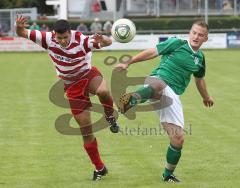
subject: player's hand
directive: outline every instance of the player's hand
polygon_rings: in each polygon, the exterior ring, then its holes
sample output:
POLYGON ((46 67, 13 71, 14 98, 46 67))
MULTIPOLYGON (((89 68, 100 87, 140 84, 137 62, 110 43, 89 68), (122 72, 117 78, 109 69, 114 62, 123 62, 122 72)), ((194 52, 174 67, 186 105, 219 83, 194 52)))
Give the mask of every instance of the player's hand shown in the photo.
POLYGON ((100 43, 104 40, 103 35, 96 33, 92 36, 93 42, 98 43, 100 43))
POLYGON ((210 97, 208 97, 204 99, 203 98, 203 102, 206 107, 210 107, 213 106, 214 102, 213 98, 209 96, 210 97))
POLYGON ((17 15, 16 22, 16 27, 21 28, 25 28, 29 26, 29 24, 27 24, 27 18, 26 18, 21 15, 17 15))
POLYGON ((116 65, 115 68, 115 69, 119 71, 124 70, 125 70, 130 66, 126 63, 120 63, 116 65))

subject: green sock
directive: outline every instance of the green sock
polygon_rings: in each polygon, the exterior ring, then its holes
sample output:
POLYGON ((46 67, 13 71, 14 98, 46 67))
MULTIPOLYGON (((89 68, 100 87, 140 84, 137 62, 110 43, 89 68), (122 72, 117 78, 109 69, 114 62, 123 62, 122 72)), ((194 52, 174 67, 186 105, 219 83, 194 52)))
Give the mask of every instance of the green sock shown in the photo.
POLYGON ((181 156, 181 152, 182 148, 178 148, 170 144, 167 151, 167 155, 166 156, 167 162, 164 172, 164 177, 166 177, 172 174, 175 169, 176 166, 181 156))
POLYGON ((130 102, 132 106, 133 104, 133 106, 136 105, 139 101, 139 103, 143 103, 149 99, 150 99, 154 92, 154 89, 152 87, 148 86, 144 87, 144 86, 140 88, 133 94, 133 95, 130 102))
POLYGON ((165 168, 163 173, 164 177, 167 177, 173 173, 173 171, 166 168, 165 168))

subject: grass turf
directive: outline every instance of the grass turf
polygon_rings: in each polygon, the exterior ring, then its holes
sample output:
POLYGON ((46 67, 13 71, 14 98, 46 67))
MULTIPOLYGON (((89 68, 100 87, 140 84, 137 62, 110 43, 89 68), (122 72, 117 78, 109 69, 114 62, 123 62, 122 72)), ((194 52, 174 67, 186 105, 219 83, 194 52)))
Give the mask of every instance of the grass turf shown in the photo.
MULTIPOLYGON (((91 182, 93 167, 90 162, 82 147, 82 140, 80 136, 65 136, 56 131, 54 125, 55 119, 60 115, 69 111, 54 105, 48 100, 48 93, 51 87, 57 80, 54 69, 46 53, 0 53, 0 73, 1 83, 0 104, 1 108, 0 121, 0 187, 32 187, 36 188, 41 187, 116 187, 170 187, 177 186, 163 183, 160 178, 164 165, 167 146, 169 142, 165 133, 150 132, 151 128, 159 128, 159 120, 154 112, 138 113, 136 120, 129 120, 122 116, 118 119, 122 129, 121 133, 116 135, 112 134, 106 129, 96 133, 102 157, 109 169, 109 175, 99 182, 91 182)), ((239 50, 210 50, 205 52, 207 63, 207 72, 206 79, 209 91, 215 100, 215 105, 212 109, 205 108, 192 81, 185 94, 181 97, 184 108, 185 121, 187 133, 182 157, 175 173, 183 182, 176 187, 238 187, 240 182, 238 178, 240 165, 239 160, 240 127, 238 122, 240 110, 238 106, 240 89, 239 84, 240 77, 239 50)), ((111 72, 114 65, 108 66, 103 63, 105 58, 109 55, 119 57, 124 54, 135 54, 138 52, 122 52, 96 52, 93 57, 93 61, 99 68, 110 83, 111 72)), ((129 70, 129 76, 147 76, 158 61, 155 60, 131 66, 129 70)))

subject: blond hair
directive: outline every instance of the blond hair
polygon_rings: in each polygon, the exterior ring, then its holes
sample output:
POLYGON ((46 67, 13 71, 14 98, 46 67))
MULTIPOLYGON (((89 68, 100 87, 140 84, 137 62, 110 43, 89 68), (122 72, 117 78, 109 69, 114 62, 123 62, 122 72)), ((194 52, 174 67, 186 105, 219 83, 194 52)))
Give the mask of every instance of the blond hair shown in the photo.
POLYGON ((202 27, 207 29, 207 31, 209 31, 209 27, 207 23, 205 21, 199 20, 194 22, 193 21, 192 27, 194 25, 198 25, 202 27))

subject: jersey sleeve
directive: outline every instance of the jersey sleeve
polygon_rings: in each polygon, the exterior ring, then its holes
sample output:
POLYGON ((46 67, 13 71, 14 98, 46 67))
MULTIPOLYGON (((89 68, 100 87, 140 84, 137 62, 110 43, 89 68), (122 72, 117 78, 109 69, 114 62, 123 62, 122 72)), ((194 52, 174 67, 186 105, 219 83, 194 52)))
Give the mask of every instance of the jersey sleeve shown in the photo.
POLYGON ((206 66, 205 63, 205 58, 203 54, 203 60, 202 65, 203 65, 198 72, 193 73, 194 77, 199 78, 203 78, 205 75, 206 66))
POLYGON ((170 38, 163 42, 161 42, 158 44, 156 46, 159 56, 160 55, 168 54, 172 52, 178 48, 183 44, 183 40, 175 38, 171 37, 173 38, 170 38))
POLYGON ((94 38, 93 40, 93 35, 89 36, 86 36, 82 35, 83 41, 83 45, 84 49, 86 52, 87 53, 93 50, 94 49, 100 49, 101 47, 100 43, 95 42, 94 38))
POLYGON ((35 30, 28 30, 28 39, 30 39, 31 40, 45 49, 48 49, 49 44, 51 40, 52 34, 51 32, 47 32, 35 30))

